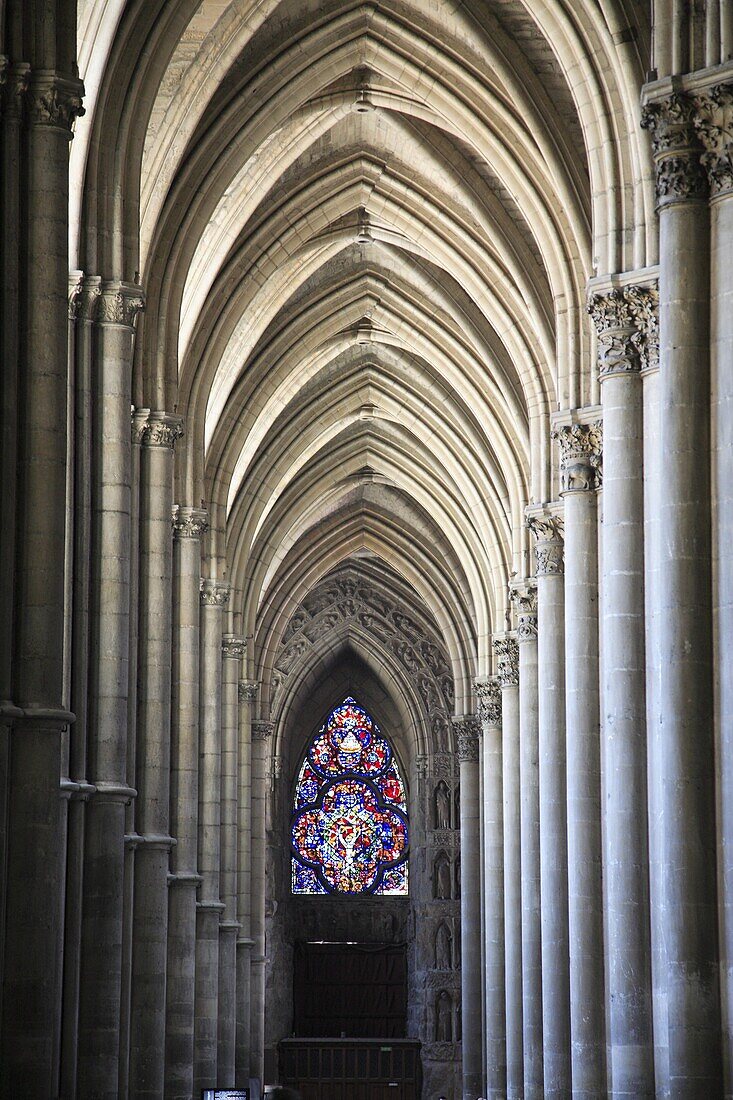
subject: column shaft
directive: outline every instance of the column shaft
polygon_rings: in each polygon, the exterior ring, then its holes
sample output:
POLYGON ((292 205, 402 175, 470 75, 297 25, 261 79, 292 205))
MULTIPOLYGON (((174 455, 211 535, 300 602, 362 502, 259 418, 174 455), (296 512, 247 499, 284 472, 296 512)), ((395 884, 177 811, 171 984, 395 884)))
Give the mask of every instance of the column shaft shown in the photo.
POLYGON ((482 1028, 481 937, 479 781, 479 720, 470 716, 452 720, 460 765, 460 848, 461 870, 461 950, 464 963, 461 978, 463 1100, 475 1100, 481 1089, 482 1065, 482 1028))
POLYGON ((219 983, 219 920, 224 907, 220 899, 221 699, 222 653, 222 610, 229 599, 229 586, 213 581, 203 581, 201 593, 201 671, 199 785, 199 824, 198 857, 202 881, 197 909, 195 1005, 195 1053, 194 1092, 215 1085, 217 1078, 218 991, 219 983))
POLYGON ((524 1100, 539 1100, 543 1093, 542 965, 540 891, 539 778, 537 644, 535 597, 533 588, 531 601, 525 599, 518 626, 519 656, 520 819, 521 847, 522 977, 524 1073, 524 1100))
POLYGON ((236 1079, 238 1087, 248 1084, 250 1073, 250 1043, 251 1033, 250 1016, 251 958, 253 942, 251 936, 251 872, 252 826, 251 808, 252 792, 252 750, 251 731, 252 713, 257 697, 258 683, 242 680, 239 685, 239 744, 238 801, 237 913, 240 929, 237 945, 237 1023, 236 1046, 236 1079))
POLYGON ((268 740, 273 732, 273 723, 255 720, 252 724, 252 801, 251 805, 252 827, 251 870, 251 937, 253 941, 251 964, 251 996, 250 1019, 251 1027, 250 1052, 252 1076, 262 1081, 264 1061, 265 1014, 265 942, 266 832, 266 803, 269 753, 268 740))
POLYGON ((171 832, 177 842, 171 854, 168 933, 166 1002, 165 1100, 188 1100, 193 1093, 196 914, 196 891, 201 880, 198 874, 198 779, 199 743, 200 581, 201 555, 200 540, 207 526, 205 512, 177 506, 174 510, 173 583, 173 616, 171 738, 171 832))

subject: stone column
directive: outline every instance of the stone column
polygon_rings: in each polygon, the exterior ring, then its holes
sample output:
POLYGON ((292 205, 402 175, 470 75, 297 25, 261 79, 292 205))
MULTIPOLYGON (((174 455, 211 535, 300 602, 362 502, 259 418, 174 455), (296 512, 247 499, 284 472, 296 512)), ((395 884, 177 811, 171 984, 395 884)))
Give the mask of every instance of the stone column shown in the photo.
POLYGON ((723 1050, 726 1095, 733 1095, 733 274, 729 257, 733 240, 733 86, 729 65, 727 84, 718 84, 696 98, 696 128, 706 150, 701 159, 707 171, 711 198, 711 390, 713 533, 713 592, 715 688, 720 810, 718 868, 721 903, 721 969, 723 1021, 723 1050))
POLYGON ((483 879, 486 1006, 485 1033, 487 1100, 499 1100, 507 1095, 505 951, 504 946, 504 857, 502 742, 502 690, 497 679, 476 680, 474 685, 479 705, 479 717, 482 725, 483 805, 483 846, 484 874, 483 879))
POLYGON ((241 681, 239 685, 239 757, 238 780, 238 847, 237 870, 237 913, 240 929, 237 941, 237 987, 236 1079, 237 1087, 247 1086, 250 1076, 250 1046, 251 1034, 250 1007, 252 939, 251 933, 252 784, 252 741, 251 736, 252 714, 256 703, 259 685, 252 681, 241 681))
POLYGON ((235 1079, 236 1008, 236 942, 240 927, 237 917, 237 826, 239 722, 238 690, 240 670, 245 650, 245 639, 226 633, 223 638, 222 738, 221 821, 221 899, 225 907, 220 924, 219 974, 218 1075, 218 1084, 222 1087, 233 1087, 235 1079))
POLYGON ((132 977, 131 988, 129 1089, 131 1098, 162 1095, 164 1089, 165 1013, 169 857, 174 840, 170 835, 170 783, 172 530, 173 450, 176 440, 182 433, 181 417, 137 409, 140 446, 140 510, 137 737, 136 769, 138 796, 136 803, 137 843, 134 872, 132 977))
POLYGON ((221 698, 222 672, 222 616, 230 595, 229 585, 215 580, 204 580, 201 586, 200 719, 198 862, 202 880, 197 908, 196 938, 194 1092, 215 1086, 217 1079, 218 999, 219 975, 219 922, 224 906, 220 899, 221 698))
POLYGON ((103 283, 97 305, 96 354, 92 376, 92 445, 90 621, 89 644, 88 777, 96 789, 86 809, 79 1021, 78 1096, 114 1096, 118 1088, 122 986, 122 958, 126 807, 137 792, 128 784, 128 713, 127 688, 129 677, 132 447, 130 415, 134 321, 144 302, 140 287, 119 283, 103 283), (100 941, 108 945, 104 953, 99 952, 100 941))
POLYGON ((22 240, 29 277, 21 310, 24 323, 19 335, 19 394, 17 430, 17 466, 2 473, 4 479, 16 476, 23 496, 16 503, 13 696, 4 712, 15 720, 10 734, 5 913, 5 948, 3 1002, 3 1039, 0 1051, 0 1093, 6 1095, 53 1096, 58 1090, 59 955, 61 948, 61 839, 59 833, 59 794, 62 733, 73 719, 64 708, 63 675, 67 427, 68 146, 73 118, 81 112, 82 83, 50 71, 33 76, 29 91, 22 240))
POLYGON ((565 1098, 571 1093, 567 830, 565 715, 565 659, 563 530, 560 505, 527 509, 527 522, 536 540, 536 567, 538 634, 538 677, 540 856, 544 1078, 545 1097, 565 1098))
POLYGON ((268 742, 274 731, 274 723, 267 721, 253 721, 251 728, 252 741, 251 852, 251 937, 253 941, 251 964, 251 996, 250 1019, 251 1024, 250 1055, 252 1076, 262 1081, 264 1056, 265 1018, 265 946, 266 840, 266 803, 269 772, 268 763, 269 759, 268 742))
POLYGON ((199 666, 200 662, 200 600, 201 538, 208 526, 206 511, 177 505, 173 510, 173 627, 171 705, 171 833, 177 842, 171 853, 171 874, 169 880, 169 907, 166 997, 165 1100, 182 1100, 193 1096, 195 965, 196 935, 196 895, 201 879, 198 873, 199 666))
POLYGON ((589 307, 599 335, 599 368, 603 406, 604 485, 603 536, 603 738, 605 758, 605 860, 607 915, 609 1070, 613 1097, 652 1097, 654 1092, 648 830, 647 816, 639 810, 648 804, 645 679, 643 445, 644 432, 641 369, 649 364, 649 349, 656 353, 657 288, 628 285, 593 295, 589 307))
POLYGON ((573 414, 561 414, 552 435, 560 444, 565 536, 566 721, 571 1032, 573 1097, 604 1096, 606 1089, 604 963, 600 761, 598 582, 598 520, 596 491, 600 464, 602 432, 599 420, 581 424, 573 414))
POLYGON ((664 751, 661 758, 664 825, 664 912, 667 958, 667 990, 670 1088, 672 1095, 719 1095, 722 1088, 718 956, 713 708, 710 509, 709 268, 708 184, 700 161, 701 148, 694 130, 695 105, 665 82, 652 101, 647 87, 643 124, 652 131, 660 230, 660 428, 664 451, 660 501, 660 721, 664 751))
POLYGON ((480 722, 473 716, 463 716, 452 719, 460 768, 460 848, 461 870, 461 951, 463 963, 461 977, 462 1053, 463 1100, 474 1100, 481 1090, 482 1062, 482 1048, 481 921, 480 866, 479 740, 480 722))
POLYGON ((536 585, 533 579, 513 585, 510 594, 518 613, 517 637, 519 648, 520 826, 521 835, 522 987, 523 1002, 524 1092, 525 1100, 542 1097, 543 1089, 542 970, 540 884, 539 758, 536 585))
POLYGON ((502 757, 504 900, 504 920, 506 1055, 507 1097, 511 1100, 519 1100, 523 1097, 524 1081, 522 986, 519 976, 522 972, 520 785, 519 664, 517 640, 514 633, 494 636, 493 644, 497 662, 497 677, 502 693, 502 757))

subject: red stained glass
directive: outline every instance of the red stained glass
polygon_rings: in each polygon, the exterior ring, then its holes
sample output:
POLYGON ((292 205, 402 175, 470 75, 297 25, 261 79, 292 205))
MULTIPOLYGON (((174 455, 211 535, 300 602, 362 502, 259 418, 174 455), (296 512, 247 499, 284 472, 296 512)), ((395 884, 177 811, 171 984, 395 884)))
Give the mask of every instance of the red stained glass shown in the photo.
POLYGON ((301 768, 296 789, 291 830, 293 892, 309 894, 331 892, 352 893, 407 894, 408 827, 404 787, 391 748, 370 716, 349 696, 330 715, 312 742, 301 768))

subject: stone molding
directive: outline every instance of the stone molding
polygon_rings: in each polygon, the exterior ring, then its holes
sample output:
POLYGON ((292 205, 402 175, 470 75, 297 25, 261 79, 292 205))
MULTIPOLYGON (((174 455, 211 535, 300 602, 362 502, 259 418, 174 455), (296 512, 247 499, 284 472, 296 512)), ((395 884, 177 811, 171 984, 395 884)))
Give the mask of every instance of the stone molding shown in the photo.
POLYGON ((256 720, 251 723, 252 737, 254 741, 266 741, 274 734, 275 722, 264 720, 256 720))
POLYGON ((478 718, 470 715, 453 717, 452 722, 453 731, 456 742, 456 748, 457 756, 460 762, 469 762, 478 760, 479 754, 479 739, 481 732, 481 724, 478 718))
POLYGON ((518 643, 514 634, 507 633, 502 635, 495 636, 492 643, 497 659, 497 681, 502 688, 519 685, 518 643))
POLYGON ((66 131, 69 140, 72 136, 72 127, 76 118, 85 114, 83 104, 84 86, 81 80, 64 77, 53 71, 40 70, 32 73, 27 99, 31 125, 49 127, 66 131))
POLYGON ((145 297, 142 288, 138 285, 119 282, 101 283, 101 292, 98 299, 96 310, 96 320, 103 324, 117 325, 134 328, 134 323, 138 313, 145 309, 145 297))
POLYGON ((552 439, 559 444, 560 452, 561 476, 561 497, 567 493, 596 491, 602 485, 602 422, 600 418, 582 422, 574 416, 570 423, 556 422, 551 433, 552 439))
POLYGON ((594 293, 590 297, 587 308, 593 320, 598 336, 598 363, 600 380, 620 374, 634 373, 657 368, 659 359, 659 295, 657 286, 632 284, 621 287, 614 287, 605 292, 594 293))
POLYGON ((232 634, 224 634, 222 637, 222 654, 225 659, 233 659, 240 660, 244 657, 246 650, 246 638, 232 634))
POLYGON ((641 127, 650 131, 654 159, 657 209, 678 202, 705 201, 708 196, 708 183, 707 174, 701 160, 703 149, 695 126, 696 108, 694 98, 678 90, 671 94, 647 103, 642 110, 641 127))
POLYGON ((546 507, 526 509, 526 525, 535 538, 536 576, 555 575, 564 575, 564 518, 560 512, 546 507))
POLYGON ((231 592, 231 586, 226 582, 210 579, 202 579, 200 587, 200 597, 201 603, 205 606, 217 607, 222 608, 229 603, 231 592))
POLYGON ((169 414, 162 411, 153 411, 146 409, 136 409, 132 418, 132 434, 133 442, 143 446, 173 449, 177 440, 183 435, 183 417, 169 414))
POLYGON ((239 702, 255 702, 257 698, 259 689, 259 681, 249 681, 241 680, 238 685, 238 694, 239 702))
POLYGON ((209 528, 208 513, 203 509, 193 508, 181 505, 173 505, 171 521, 174 537, 178 539, 200 539, 209 528))
POLYGON ((500 684, 496 678, 483 678, 474 681, 474 688, 478 701, 478 717, 485 725, 501 727, 502 715, 502 701, 500 684))
POLYGON ((733 192, 733 83, 722 83, 714 86, 705 93, 694 97, 695 114, 694 125, 704 150, 700 160, 707 174, 712 199, 733 192))

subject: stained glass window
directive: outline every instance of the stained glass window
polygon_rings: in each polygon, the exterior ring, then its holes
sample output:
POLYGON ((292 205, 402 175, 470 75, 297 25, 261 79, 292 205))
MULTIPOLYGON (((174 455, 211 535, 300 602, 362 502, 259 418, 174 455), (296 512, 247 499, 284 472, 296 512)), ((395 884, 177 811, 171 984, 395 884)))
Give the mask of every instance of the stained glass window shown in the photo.
POLYGON ((291 827, 292 889, 294 894, 367 893, 382 895, 405 895, 408 891, 408 825, 405 789, 392 749, 369 714, 350 695, 329 714, 307 751, 298 776, 291 827))

